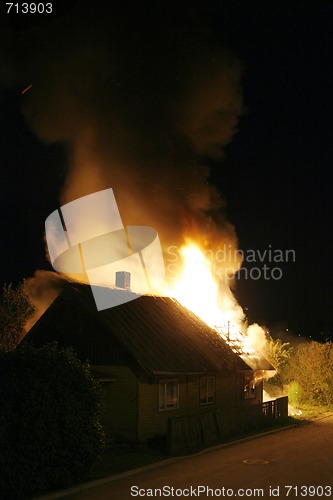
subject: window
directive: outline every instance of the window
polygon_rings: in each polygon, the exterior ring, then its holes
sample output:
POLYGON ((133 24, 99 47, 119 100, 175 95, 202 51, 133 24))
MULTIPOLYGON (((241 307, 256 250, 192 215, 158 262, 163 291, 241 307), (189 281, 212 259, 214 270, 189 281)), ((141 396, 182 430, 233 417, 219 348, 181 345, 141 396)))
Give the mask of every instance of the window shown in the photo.
POLYGON ((159 382, 159 410, 169 410, 174 409, 179 407, 179 385, 178 380, 164 380, 159 382))
POLYGON ((256 390, 255 381, 253 375, 244 375, 244 399, 252 399, 256 397, 256 390))
POLYGON ((200 380, 200 405, 211 404, 213 404, 215 399, 215 377, 213 376, 209 376, 207 377, 201 377, 200 380))

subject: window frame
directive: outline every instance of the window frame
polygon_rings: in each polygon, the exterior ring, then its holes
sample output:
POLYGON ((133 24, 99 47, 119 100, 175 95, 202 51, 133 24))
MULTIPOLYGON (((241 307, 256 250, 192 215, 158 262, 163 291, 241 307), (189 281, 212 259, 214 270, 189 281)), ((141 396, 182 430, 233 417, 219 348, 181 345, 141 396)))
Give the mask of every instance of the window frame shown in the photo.
POLYGON ((243 379, 243 399, 248 400, 257 398, 256 397, 257 392, 256 389, 257 387, 253 375, 248 375, 244 374, 243 379))
POLYGON ((160 412, 169 411, 174 410, 179 408, 179 379, 160 379, 158 389, 159 389, 158 400, 158 408, 160 412), (173 383, 175 394, 172 399, 167 393, 168 389, 168 384, 173 383), (168 400, 175 399, 175 403, 171 405, 168 402, 168 400), (162 389, 163 386, 163 391, 162 389))
POLYGON ((199 382, 199 405, 201 406, 214 404, 215 403, 216 391, 216 377, 212 375, 208 375, 210 376, 204 376, 200 377, 199 382), (205 386, 205 397, 202 397, 202 383, 204 380, 206 381, 205 386), (213 380, 213 384, 210 388, 209 385, 213 380))

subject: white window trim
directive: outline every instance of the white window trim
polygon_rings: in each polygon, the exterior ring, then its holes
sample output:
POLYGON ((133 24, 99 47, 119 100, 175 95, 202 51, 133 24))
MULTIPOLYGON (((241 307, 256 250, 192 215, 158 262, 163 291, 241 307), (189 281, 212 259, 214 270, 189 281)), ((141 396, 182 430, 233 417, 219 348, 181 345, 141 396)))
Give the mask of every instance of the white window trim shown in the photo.
POLYGON ((179 380, 177 379, 161 379, 159 382, 159 393, 158 397, 159 411, 162 411, 161 412, 174 410, 179 408, 179 380), (166 397, 166 391, 167 383, 171 383, 170 382, 174 383, 176 387, 176 404, 173 406, 165 407, 161 407, 161 386, 164 386, 164 403, 165 405, 166 397))

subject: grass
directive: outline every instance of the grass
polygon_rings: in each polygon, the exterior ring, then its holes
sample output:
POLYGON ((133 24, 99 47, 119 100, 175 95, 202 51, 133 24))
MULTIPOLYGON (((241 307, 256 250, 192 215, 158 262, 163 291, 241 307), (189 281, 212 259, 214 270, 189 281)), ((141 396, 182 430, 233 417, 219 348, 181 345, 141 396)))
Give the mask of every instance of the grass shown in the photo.
POLYGON ((299 415, 295 414, 293 418, 299 421, 310 421, 319 418, 325 417, 331 415, 333 412, 333 405, 316 405, 316 406, 304 403, 299 405, 298 405, 297 409, 302 411, 299 415))

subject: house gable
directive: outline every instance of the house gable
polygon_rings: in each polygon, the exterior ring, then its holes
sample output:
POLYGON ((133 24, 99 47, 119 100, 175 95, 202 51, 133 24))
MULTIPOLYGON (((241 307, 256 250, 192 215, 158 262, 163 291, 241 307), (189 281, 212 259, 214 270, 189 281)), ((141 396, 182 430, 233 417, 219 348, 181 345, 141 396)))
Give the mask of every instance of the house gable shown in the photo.
POLYGON ((110 333, 105 325, 98 318, 91 302, 85 300, 84 296, 76 291, 76 287, 66 287, 63 291, 55 300, 27 334, 24 340, 30 342, 37 347, 48 343, 57 342, 64 347, 71 347, 82 361, 88 361, 93 365, 109 365, 122 366, 131 364, 131 360, 127 353, 115 337, 111 342, 110 333))

